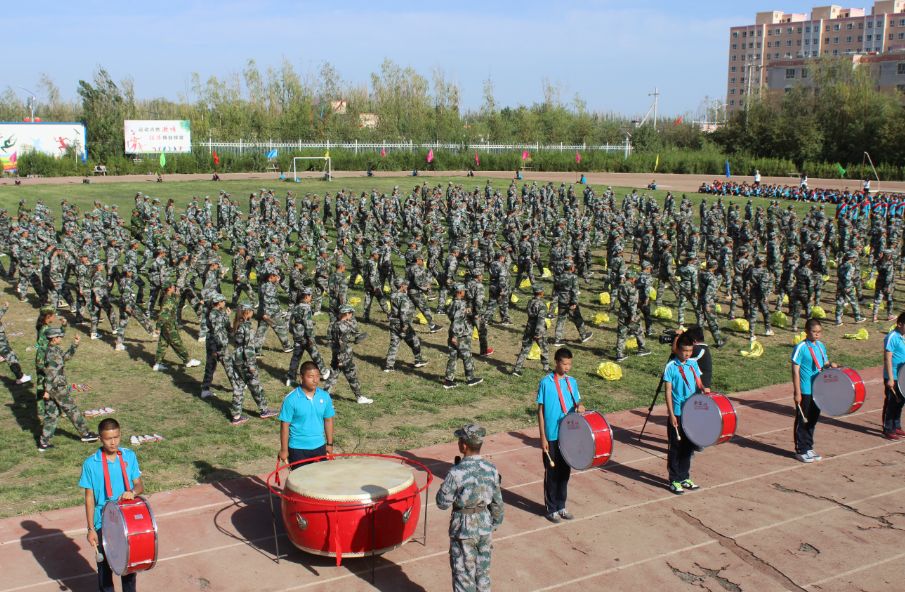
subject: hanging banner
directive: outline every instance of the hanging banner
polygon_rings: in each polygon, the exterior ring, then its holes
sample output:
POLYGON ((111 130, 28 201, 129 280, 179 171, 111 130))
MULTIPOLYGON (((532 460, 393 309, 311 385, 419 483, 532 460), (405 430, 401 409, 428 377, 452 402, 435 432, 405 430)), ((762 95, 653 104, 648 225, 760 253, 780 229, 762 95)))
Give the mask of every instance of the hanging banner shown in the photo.
POLYGON ((42 122, 34 123, 0 122, 0 165, 5 173, 17 170, 17 159, 30 152, 37 152, 61 158, 72 151, 81 161, 87 159, 87 140, 85 126, 78 122, 42 122))
POLYGON ((191 133, 189 120, 124 120, 125 153, 129 154, 190 153, 191 151, 191 133))

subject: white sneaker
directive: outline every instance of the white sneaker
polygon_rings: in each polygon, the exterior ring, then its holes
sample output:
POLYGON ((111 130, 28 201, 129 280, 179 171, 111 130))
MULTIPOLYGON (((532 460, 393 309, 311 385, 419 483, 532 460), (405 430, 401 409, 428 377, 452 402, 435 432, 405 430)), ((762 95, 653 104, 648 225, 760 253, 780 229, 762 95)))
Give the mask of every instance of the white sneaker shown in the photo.
POLYGON ((130 439, 130 443, 134 446, 140 445, 141 442, 137 436, 133 435, 130 439))
POLYGON ((795 457, 800 461, 804 463, 811 463, 815 461, 815 459, 814 458, 810 456, 809 452, 805 452, 807 453, 800 454, 796 454, 795 457))
POLYGON ((114 347, 115 351, 124 351, 127 349, 126 348, 123 343, 119 343, 114 347))
POLYGON ((808 450, 806 454, 814 461, 820 461, 824 458, 822 456, 818 454, 812 449, 808 450))
POLYGON ((292 381, 291 379, 287 379, 285 382, 285 386, 287 387, 291 387, 292 385, 292 381))
POLYGON ((204 336, 199 336, 197 340, 200 343, 205 343, 206 341, 206 337, 204 336))
POLYGON ((90 335, 90 339, 93 340, 98 340, 99 338, 98 334, 96 333, 91 333, 90 335))
POLYGON ((16 384, 25 384, 31 381, 32 377, 30 375, 24 374, 22 377, 16 380, 16 384))
POLYGON ((322 375, 322 379, 325 380, 329 379, 332 373, 331 369, 327 368, 325 371, 322 375))
POLYGON ((199 360, 192 358, 194 359, 190 359, 186 364, 186 367, 189 368, 200 366, 201 362, 199 360))
POLYGON ((168 367, 163 363, 155 363, 152 368, 153 371, 157 372, 162 371, 168 369, 168 367))
POLYGON ((360 404, 372 404, 373 400, 362 395, 357 398, 357 403, 360 404))
POLYGON ((209 389, 205 389, 201 391, 200 396, 201 399, 207 399, 211 397, 212 397, 212 393, 209 389))

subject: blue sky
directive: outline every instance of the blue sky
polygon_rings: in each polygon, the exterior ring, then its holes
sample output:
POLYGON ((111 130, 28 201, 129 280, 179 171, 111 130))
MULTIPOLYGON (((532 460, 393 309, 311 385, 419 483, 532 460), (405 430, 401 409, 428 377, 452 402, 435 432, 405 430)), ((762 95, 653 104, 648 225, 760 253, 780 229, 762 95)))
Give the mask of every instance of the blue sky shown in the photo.
POLYGON ((344 80, 364 85, 386 57, 429 78, 436 67, 460 86, 464 108, 480 107, 484 79, 493 79, 498 105, 530 104, 541 99, 544 78, 560 87, 564 103, 579 93, 591 110, 637 116, 647 111, 654 85, 661 89, 660 112, 667 115, 696 111, 704 98, 724 98, 729 26, 753 23, 756 11, 808 12, 813 3, 789 0, 773 5, 748 0, 718 1, 593 0, 562 2, 456 0, 452 2, 294 2, 274 0, 205 2, 189 0, 130 3, 89 0, 71 2, 38 0, 19 5, 14 16, 6 16, 4 82, 12 87, 35 88, 41 72, 50 75, 65 97, 74 97, 78 79, 90 79, 97 66, 104 66, 116 80, 131 76, 139 98, 171 97, 187 93, 191 72, 221 77, 240 72, 248 58, 254 58, 262 70, 288 59, 302 75, 314 75, 325 60, 334 64, 344 80))

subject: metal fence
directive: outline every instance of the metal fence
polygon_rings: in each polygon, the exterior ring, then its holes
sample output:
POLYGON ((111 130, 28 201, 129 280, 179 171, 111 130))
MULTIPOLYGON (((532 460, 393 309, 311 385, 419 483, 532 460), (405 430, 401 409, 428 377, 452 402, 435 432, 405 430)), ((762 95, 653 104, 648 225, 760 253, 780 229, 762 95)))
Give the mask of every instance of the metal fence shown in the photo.
POLYGON ((262 152, 266 153, 272 150, 292 150, 299 151, 311 149, 326 150, 335 149, 350 150, 356 154, 360 152, 399 151, 411 151, 431 149, 468 152, 473 151, 488 153, 497 153, 517 151, 551 152, 597 151, 621 153, 627 158, 632 154, 632 146, 628 139, 622 144, 591 145, 587 144, 576 145, 572 144, 500 144, 478 143, 473 144, 441 142, 425 143, 403 142, 307 142, 300 140, 294 142, 266 141, 246 141, 241 139, 234 142, 211 141, 193 142, 193 149, 211 152, 216 151, 220 154, 239 154, 262 152))

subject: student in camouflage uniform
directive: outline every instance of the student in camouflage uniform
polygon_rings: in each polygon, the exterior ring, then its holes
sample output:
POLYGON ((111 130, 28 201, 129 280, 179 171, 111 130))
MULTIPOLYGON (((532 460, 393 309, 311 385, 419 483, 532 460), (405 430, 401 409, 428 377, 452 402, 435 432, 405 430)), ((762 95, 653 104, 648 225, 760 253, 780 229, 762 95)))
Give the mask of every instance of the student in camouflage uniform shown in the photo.
MULTIPOLYGON (((30 381, 31 377, 23 373, 19 359, 11 347, 2 322, 2 318, 9 309, 9 302, 5 302, 0 309, 0 361, 5 360, 10 367, 16 379, 16 384, 24 384, 30 381)), ((50 310, 51 314, 54 311, 50 310)))
POLYGON ((795 280, 795 272, 798 266, 799 260, 799 254, 795 251, 788 251, 784 259, 782 270, 778 282, 777 298, 775 310, 779 311, 782 309, 784 297, 791 297, 794 290, 795 280))
POLYGON ((652 265, 650 261, 641 260, 641 271, 636 282, 636 286, 639 294, 638 303, 643 320, 645 329, 645 336, 650 338, 653 334, 653 320, 651 312, 651 292, 653 288, 652 265))
POLYGON ((317 259, 313 277, 314 293, 314 297, 312 307, 313 313, 316 315, 321 312, 324 296, 327 292, 329 287, 329 279, 330 273, 329 269, 330 259, 330 255, 328 251, 324 249, 319 251, 319 255, 317 259))
POLYGON ((67 266, 67 259, 61 246, 55 246, 49 263, 47 296, 48 302, 51 306, 58 307, 69 307, 72 303, 72 298, 65 281, 65 274, 67 266))
POLYGON ((97 331, 102 311, 106 314, 114 333, 118 332, 119 320, 116 316, 110 303, 108 283, 105 271, 105 264, 101 261, 94 261, 94 272, 91 283, 91 326, 90 339, 95 340, 100 339, 97 331))
POLYGON ((687 303, 691 304, 696 320, 695 324, 700 323, 700 313, 697 306, 698 300, 699 283, 698 278, 699 269, 697 255, 691 253, 686 259, 684 265, 678 269, 679 281, 679 289, 677 306, 678 312, 678 324, 684 327, 685 315, 685 307, 687 303))
POLYGON ((70 385, 65 374, 65 362, 72 358, 80 342, 80 337, 76 336, 72 344, 68 350, 64 351, 61 346, 63 331, 58 328, 50 328, 46 334, 50 344, 45 355, 44 370, 46 377, 46 388, 43 396, 44 405, 43 429, 38 444, 39 451, 44 451, 53 447, 51 441, 54 435, 61 412, 65 413, 79 433, 83 442, 93 442, 98 440, 98 435, 90 431, 87 423, 72 397, 70 391, 70 385))
POLYGON ((22 230, 19 241, 13 245, 12 252, 12 256, 15 263, 18 277, 17 291, 20 301, 26 301, 28 285, 31 284, 39 298, 43 298, 43 288, 41 284, 41 279, 34 261, 35 257, 35 245, 27 230, 22 230))
POLYGON ((471 312, 471 323, 477 329, 479 340, 479 351, 481 356, 489 356, 493 354, 494 350, 488 347, 488 342, 486 316, 485 296, 483 283, 483 269, 480 267, 475 267, 472 271, 472 276, 466 285, 468 300, 468 306, 471 312))
POLYGON ((568 261, 566 270, 561 274, 556 276, 554 280, 554 295, 557 302, 557 318, 554 337, 554 347, 563 346, 563 336, 567 317, 575 324, 581 343, 585 343, 591 339, 593 333, 585 328, 585 324, 581 314, 578 298, 579 287, 574 264, 568 261))
POLYGON ((843 324, 842 319, 844 311, 844 305, 847 301, 852 308, 852 313, 855 319, 855 323, 861 323, 865 321, 865 318, 861 316, 859 303, 856 294, 856 276, 860 279, 860 271, 855 262, 857 259, 857 253, 853 250, 849 250, 845 255, 845 261, 838 267, 837 274, 836 305, 835 314, 835 320, 837 327, 843 324))
POLYGON ((720 284, 721 278, 717 274, 718 264, 716 260, 711 259, 707 261, 706 269, 699 273, 699 293, 698 310, 705 321, 715 341, 715 347, 720 348, 724 346, 725 342, 722 338, 715 311, 716 299, 720 284))
POLYGON ((137 287, 133 277, 134 273, 132 267, 124 267, 119 279, 119 324, 116 333, 117 339, 115 351, 125 351, 124 338, 130 315, 134 317, 145 330, 150 334, 155 330, 137 303, 136 294, 137 287))
POLYGON ((178 298, 175 284, 170 283, 165 286, 163 294, 164 301, 159 312, 157 327, 159 335, 153 371, 162 371, 168 367, 162 362, 168 346, 172 347, 180 359, 182 364, 188 368, 200 365, 200 360, 190 359, 188 354, 182 342, 177 321, 177 314, 178 298))
POLYGON ((795 281, 793 293, 790 299, 789 309, 792 322, 792 330, 797 333, 802 307, 805 309, 805 316, 806 322, 811 316, 811 302, 813 294, 813 274, 810 268, 810 257, 807 253, 803 253, 800 257, 800 262, 795 271, 795 281))
POLYGON ((501 250, 497 253, 495 261, 490 264, 490 272, 489 299, 487 304, 486 317, 487 322, 492 322, 497 309, 499 309, 501 325, 507 326, 512 324, 509 312, 510 299, 512 294, 512 288, 510 284, 510 271, 507 253, 501 250))
POLYGON ((492 533, 503 523, 504 509, 500 484, 501 478, 495 466, 480 455, 486 430, 475 424, 467 424, 453 433, 458 439, 458 447, 463 459, 450 468, 436 495, 436 503, 439 510, 452 509, 449 531, 450 541, 450 562, 452 574, 453 592, 489 592, 491 588, 490 567, 491 563, 492 533))
POLYGON ((365 263, 363 272, 364 292, 364 313, 363 318, 364 322, 370 322, 370 312, 373 301, 377 300, 379 307, 384 313, 389 314, 389 308, 382 287, 379 266, 380 251, 375 249, 370 252, 370 257, 365 263))
POLYGON ((258 311, 255 340, 258 356, 263 347, 268 328, 272 328, 276 334, 281 344, 284 353, 290 353, 293 348, 288 335, 288 321, 287 316, 281 309, 278 297, 278 284, 281 277, 276 273, 270 273, 259 286, 258 311))
POLYGON ((751 263, 748 257, 749 253, 748 247, 744 245, 740 249, 734 265, 734 274, 731 286, 728 317, 731 320, 735 318, 734 312, 737 299, 741 300, 744 317, 747 317, 749 305, 748 296, 749 291, 747 281, 748 277, 748 273, 751 263))
POLYGON ((518 245, 517 274, 515 280, 515 285, 516 289, 521 289, 520 287, 523 277, 527 277, 532 287, 535 283, 535 278, 533 270, 532 258, 533 252, 533 245, 529 237, 529 232, 524 232, 518 245))
POLYGON ((528 304, 526 312, 528 316, 522 338, 521 348, 512 371, 512 375, 521 376, 523 367, 531 348, 532 344, 537 344, 540 350, 540 359, 544 373, 548 373, 550 369, 547 349, 546 328, 547 306, 543 299, 544 289, 540 284, 536 284, 533 289, 534 296, 528 304))
POLYGON ((232 426, 238 426, 247 422, 249 418, 243 414, 244 391, 247 386, 250 390, 255 401, 259 407, 261 420, 276 416, 277 412, 268 407, 267 400, 260 382, 256 356, 259 344, 256 334, 252 327, 251 319, 254 311, 253 305, 244 302, 237 311, 234 323, 233 339, 235 348, 232 357, 232 362, 234 375, 232 404, 230 408, 232 426))
POLYGON ((749 325, 749 338, 754 341, 755 335, 756 315, 759 310, 763 318, 765 326, 765 336, 774 336, 771 326, 769 299, 773 290, 774 280, 771 270, 766 266, 767 260, 766 255, 760 254, 755 257, 754 268, 750 270, 748 319, 749 325))
POLYGON ((156 306, 163 301, 164 287, 170 283, 170 278, 171 270, 166 258, 166 247, 160 246, 156 250, 157 255, 150 264, 149 276, 150 290, 150 295, 145 313, 148 318, 152 318, 156 306))
POLYGON ((252 262, 244 246, 239 246, 236 254, 233 258, 232 265, 231 276, 234 287, 232 299, 230 305, 232 307, 236 307, 242 294, 245 293, 252 297, 253 293, 249 277, 249 272, 252 266, 252 262))
POLYGON ((441 276, 440 282, 439 300, 437 310, 438 315, 446 314, 447 304, 447 300, 450 296, 449 292, 454 290, 455 280, 459 262, 460 248, 456 245, 452 245, 446 259, 441 276))
POLYGON ((226 299, 221 293, 215 293, 209 297, 210 306, 206 314, 206 318, 201 320, 208 326, 207 338, 205 342, 206 356, 204 372, 201 387, 200 398, 206 399, 212 396, 211 387, 217 363, 221 363, 232 388, 234 388, 235 378, 231 358, 228 353, 228 349, 230 337, 230 322, 226 307, 226 299))
POLYGON ((430 291, 432 279, 424 264, 424 259, 420 252, 415 257, 415 261, 408 265, 406 272, 408 287, 408 297, 413 305, 424 315, 428 323, 430 333, 435 333, 439 331, 441 326, 435 323, 425 296, 430 291))
POLYGON ((626 337, 630 335, 636 338, 638 345, 637 356, 647 356, 651 353, 645 346, 645 342, 640 323, 640 314, 638 309, 639 293, 636 285, 638 273, 631 269, 627 269, 618 284, 617 299, 619 307, 618 316, 616 350, 616 362, 626 360, 625 349, 626 337))
POLYGON ((340 373, 344 374, 359 404, 370 404, 374 401, 361 393, 361 386, 358 378, 352 349, 354 344, 363 340, 366 334, 359 332, 357 324, 354 318, 354 308, 345 304, 339 311, 337 322, 333 323, 329 329, 329 335, 331 343, 332 357, 331 363, 332 373, 325 383, 324 390, 331 392, 337 381, 340 373))
POLYGON ((473 386, 483 382, 483 378, 476 377, 474 373, 474 364, 471 351, 472 327, 470 320, 471 315, 466 298, 466 285, 456 284, 454 288, 455 296, 447 312, 450 323, 448 334, 448 356, 444 384, 445 390, 458 386, 454 380, 456 361, 461 358, 464 368, 468 385, 473 386))
POLYGON ((78 264, 76 266, 76 293, 74 310, 76 323, 81 323, 85 322, 85 313, 90 318, 92 314, 91 284, 92 268, 88 254, 84 253, 80 255, 78 264))
POLYGON ((400 341, 404 340, 411 349, 415 357, 414 368, 420 368, 427 364, 422 355, 421 344, 412 324, 415 309, 408 296, 409 284, 405 278, 395 278, 394 283, 395 291, 390 295, 389 330, 390 343, 383 372, 393 372, 400 341))
POLYGON ((331 274, 328 284, 329 306, 328 313, 331 324, 335 322, 339 315, 338 310, 347 304, 348 294, 348 281, 345 274, 346 268, 344 261, 339 261, 335 266, 335 271, 331 274))
POLYGON ((290 331, 293 337, 293 350, 287 374, 286 386, 291 386, 295 380, 297 372, 303 353, 307 352, 314 363, 318 366, 321 376, 325 380, 329 379, 331 371, 325 364, 316 344, 316 329, 311 308, 312 297, 313 293, 310 287, 302 287, 299 291, 299 300, 292 308, 290 312, 290 331))
POLYGON ((895 262, 893 259, 893 251, 890 249, 883 249, 877 262, 877 273, 874 298, 872 319, 874 323, 878 322, 878 314, 881 303, 885 298, 887 313, 887 320, 890 321, 897 319, 893 309, 894 303, 893 301, 895 289, 895 262))

